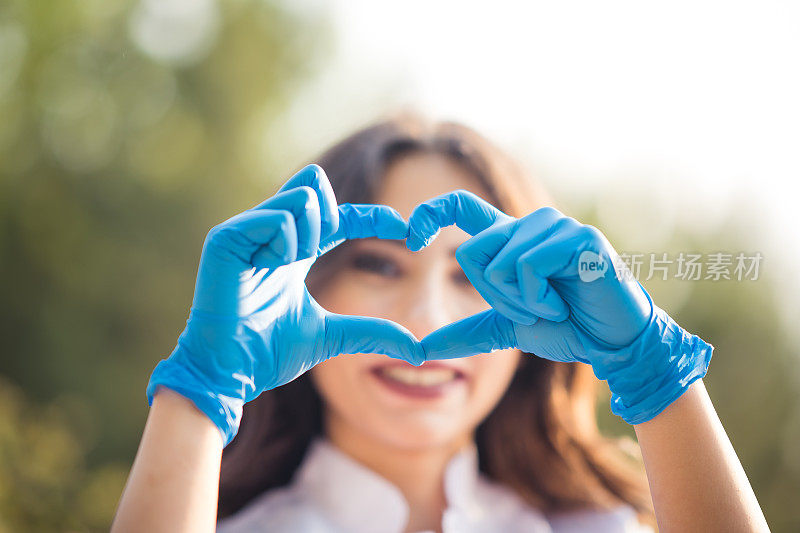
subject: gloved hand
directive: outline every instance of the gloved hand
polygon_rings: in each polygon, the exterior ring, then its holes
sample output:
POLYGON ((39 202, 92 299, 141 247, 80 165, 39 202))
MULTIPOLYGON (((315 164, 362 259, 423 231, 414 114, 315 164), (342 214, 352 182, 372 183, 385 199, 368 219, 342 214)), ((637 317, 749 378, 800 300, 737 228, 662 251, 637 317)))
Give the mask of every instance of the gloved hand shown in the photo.
POLYGON ((421 341, 429 360, 466 356, 514 347, 554 361, 590 363, 597 378, 607 380, 612 393, 611 410, 632 425, 652 419, 706 373, 714 347, 685 331, 657 306, 621 262, 616 252, 600 231, 561 214, 546 206, 521 219, 508 216, 468 191, 454 191, 419 205, 410 217, 407 247, 418 251, 433 240, 441 227, 455 224, 473 236, 456 250, 456 258, 470 281, 493 308, 436 330, 421 341))
POLYGON ((147 388, 148 400, 151 404, 158 387, 165 386, 192 400, 219 428, 227 445, 238 430, 243 405, 264 391, 285 384, 328 358, 345 353, 382 353, 419 365, 425 359, 420 344, 408 330, 385 319, 338 315, 324 310, 310 295, 305 285, 305 277, 316 258, 347 239, 371 237, 402 240, 407 234, 407 223, 397 212, 387 206, 338 204, 323 169, 310 164, 291 178, 278 193, 261 204, 223 222, 209 231, 204 243, 190 316, 172 354, 156 366, 147 388))

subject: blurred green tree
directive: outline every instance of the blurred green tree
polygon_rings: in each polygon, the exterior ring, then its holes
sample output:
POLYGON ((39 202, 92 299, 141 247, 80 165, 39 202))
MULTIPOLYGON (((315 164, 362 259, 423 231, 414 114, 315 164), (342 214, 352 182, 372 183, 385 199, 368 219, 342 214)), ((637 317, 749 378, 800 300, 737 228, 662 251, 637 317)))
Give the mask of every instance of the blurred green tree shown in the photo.
POLYGON ((274 190, 269 161, 284 150, 281 145, 263 146, 265 128, 290 104, 292 94, 316 68, 330 34, 324 18, 271 1, 230 1, 14 0, 0 4, 0 278, 2 285, 0 335, 4 340, 0 372, 26 392, 0 382, 0 529, 41 531, 58 529, 88 530, 106 527, 135 450, 147 411, 143 387, 156 361, 170 352, 187 316, 201 244, 208 228, 269 195, 274 190))
POLYGON ((99 531, 107 529, 127 473, 128 465, 123 461, 109 462, 90 469, 85 462, 87 443, 76 418, 83 418, 86 412, 79 399, 63 397, 44 406, 33 405, 16 386, 2 380, 0 384, 0 532, 41 531, 99 531))

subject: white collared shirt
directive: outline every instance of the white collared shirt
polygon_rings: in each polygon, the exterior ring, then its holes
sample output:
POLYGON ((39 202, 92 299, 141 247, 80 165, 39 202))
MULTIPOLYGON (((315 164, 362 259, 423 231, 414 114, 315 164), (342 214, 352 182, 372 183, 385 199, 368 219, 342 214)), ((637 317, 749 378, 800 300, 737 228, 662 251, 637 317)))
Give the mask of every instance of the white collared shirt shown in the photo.
MULTIPOLYGON (((403 533, 409 514, 408 505, 401 492, 388 481, 322 439, 312 444, 290 485, 262 494, 233 516, 219 522, 217 532, 224 533, 266 532, 343 533, 403 533)), ((650 527, 640 525, 632 508, 623 506, 611 511, 580 511, 549 518, 525 503, 511 490, 489 480, 478 471, 477 452, 474 446, 455 455, 446 467, 444 484, 447 507, 443 515, 442 528, 443 533, 524 532, 528 533, 617 532, 653 532, 650 527)))

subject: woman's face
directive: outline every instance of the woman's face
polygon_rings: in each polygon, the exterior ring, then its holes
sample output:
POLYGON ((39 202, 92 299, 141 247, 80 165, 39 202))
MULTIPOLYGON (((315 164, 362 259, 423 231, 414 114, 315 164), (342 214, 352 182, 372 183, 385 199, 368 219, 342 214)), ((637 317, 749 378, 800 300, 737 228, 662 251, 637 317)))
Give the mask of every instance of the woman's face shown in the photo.
MULTIPOLYGON (((493 408, 509 385, 520 356, 517 350, 506 350, 460 359, 428 362, 419 367, 382 355, 341 355, 318 365, 312 372, 313 379, 325 402, 328 430, 340 437, 357 436, 380 440, 385 444, 408 449, 447 445, 470 438, 474 429, 493 408)), ((437 328, 485 309, 487 304, 471 285, 455 259, 454 250, 469 236, 451 226, 444 229, 430 246, 419 252, 409 252, 404 242, 373 239, 352 241, 346 265, 316 296, 319 303, 332 312, 386 318, 403 325, 420 339, 437 328)), ((374 202, 392 206, 407 218, 416 205, 437 195, 457 189, 467 189, 487 199, 489 194, 466 170, 441 156, 420 154, 402 158, 388 169, 382 189, 374 202)))

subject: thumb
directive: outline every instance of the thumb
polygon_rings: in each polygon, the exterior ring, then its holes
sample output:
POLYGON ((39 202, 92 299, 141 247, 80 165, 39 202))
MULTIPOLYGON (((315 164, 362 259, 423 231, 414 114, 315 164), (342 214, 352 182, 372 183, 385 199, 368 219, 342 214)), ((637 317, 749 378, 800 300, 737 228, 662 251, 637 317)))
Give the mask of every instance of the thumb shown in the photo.
POLYGON ((325 320, 325 339, 324 354, 328 357, 344 354, 364 353, 369 354, 383 354, 394 358, 401 359, 418 366, 425 360, 423 349, 416 337, 405 328, 389 320, 372 317, 341 315, 333 313, 327 313, 325 320))
POLYGON ((423 338, 421 342, 427 360, 450 359, 470 356, 490 352, 501 349, 518 347, 513 322, 493 309, 490 309, 452 323, 433 332, 423 338))

